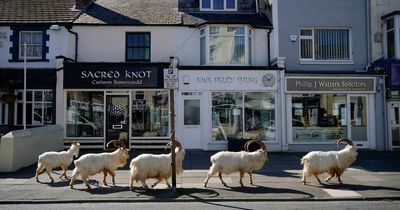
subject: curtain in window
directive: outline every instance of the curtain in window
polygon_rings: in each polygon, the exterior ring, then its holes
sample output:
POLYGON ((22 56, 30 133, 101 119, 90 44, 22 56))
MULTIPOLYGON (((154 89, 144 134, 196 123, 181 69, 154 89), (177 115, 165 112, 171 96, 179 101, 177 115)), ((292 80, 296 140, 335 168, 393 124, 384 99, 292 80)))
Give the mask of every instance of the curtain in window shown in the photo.
POLYGON ((216 10, 223 10, 224 8, 224 0, 214 0, 213 3, 213 9, 216 10))
POLYGON ((235 8, 235 4, 236 0, 226 0, 226 8, 229 9, 234 9, 235 8))
POLYGON ((211 0, 202 0, 202 5, 201 5, 203 9, 210 9, 211 7, 211 0))
POLYGON ((245 49, 245 45, 244 28, 242 27, 230 27, 226 28, 210 27, 210 64, 244 64, 245 49))
POLYGON ((316 29, 314 30, 315 58, 317 60, 350 60, 349 45, 349 29, 316 29))

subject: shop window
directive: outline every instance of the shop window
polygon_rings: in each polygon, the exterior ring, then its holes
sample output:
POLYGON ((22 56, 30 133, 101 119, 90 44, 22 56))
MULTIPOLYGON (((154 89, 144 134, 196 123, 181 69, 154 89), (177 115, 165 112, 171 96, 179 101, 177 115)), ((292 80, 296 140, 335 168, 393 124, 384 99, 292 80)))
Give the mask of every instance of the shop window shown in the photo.
POLYGON ((104 137, 104 92, 86 91, 67 91, 67 98, 66 125, 66 137, 104 137))
POLYGON ((351 56, 350 29, 333 29, 307 28, 305 29, 300 29, 300 60, 303 61, 351 61, 351 56))
POLYGON ((210 10, 219 11, 236 11, 237 9, 237 0, 200 0, 200 10, 203 11, 212 11, 210 10))
MULTIPOLYGON (((53 94, 51 90, 26 90, 26 125, 31 126, 37 126, 47 124, 52 124, 54 120, 53 111, 54 111, 53 106, 53 94)), ((16 125, 23 125, 23 105, 24 107, 23 98, 23 90, 18 90, 17 93, 16 119, 16 125)))
POLYGON ((236 139, 256 139, 266 141, 274 141, 276 136, 275 131, 275 97, 274 93, 266 92, 212 92, 212 139, 215 141, 228 140, 229 138, 236 139))
POLYGON ((169 112, 168 91, 132 91, 131 95, 132 105, 132 118, 131 116, 132 123, 131 128, 132 137, 167 137, 169 132, 169 112))
POLYGON ((317 142, 329 142, 343 137, 347 138, 346 101, 346 95, 338 94, 311 94, 307 95, 292 95, 292 117, 293 139, 294 142, 302 142, 306 141, 317 142))
POLYGON ((126 61, 129 62, 150 62, 150 33, 146 32, 137 32, 133 33, 129 32, 130 33, 126 33, 126 61))
POLYGON ((203 65, 243 65, 250 64, 251 56, 251 30, 246 27, 238 27, 216 26, 208 26, 200 30, 200 63, 203 65))

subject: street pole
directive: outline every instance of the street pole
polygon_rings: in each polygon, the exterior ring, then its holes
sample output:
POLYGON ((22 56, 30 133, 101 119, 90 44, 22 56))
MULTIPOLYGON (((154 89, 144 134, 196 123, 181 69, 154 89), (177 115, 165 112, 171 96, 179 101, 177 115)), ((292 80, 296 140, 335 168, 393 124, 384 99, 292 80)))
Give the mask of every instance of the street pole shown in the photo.
POLYGON ((27 81, 26 77, 27 77, 26 73, 27 69, 26 71, 27 66, 26 61, 26 43, 24 43, 24 81, 23 98, 23 127, 25 131, 26 129, 26 79, 27 81))
POLYGON ((175 125, 174 98, 174 89, 170 89, 170 110, 171 128, 171 142, 172 140, 171 149, 171 158, 172 164, 171 162, 172 170, 172 190, 174 194, 176 191, 176 163, 175 158, 176 160, 175 147, 175 125))

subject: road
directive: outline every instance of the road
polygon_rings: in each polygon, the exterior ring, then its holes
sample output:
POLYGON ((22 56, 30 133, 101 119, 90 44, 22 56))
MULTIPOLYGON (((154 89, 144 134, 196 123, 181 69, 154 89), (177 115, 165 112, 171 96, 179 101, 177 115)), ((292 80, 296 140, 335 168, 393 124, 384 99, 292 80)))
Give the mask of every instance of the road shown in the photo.
POLYGON ((83 203, 73 204, 69 203, 63 204, 20 204, 0 205, 0 209, 5 210, 36 210, 55 209, 60 210, 81 209, 110 210, 108 209, 119 210, 133 209, 148 210, 160 209, 167 210, 186 210, 188 209, 193 210, 216 209, 220 210, 231 209, 243 210, 258 209, 272 209, 276 210, 291 209, 321 209, 326 208, 330 210, 354 209, 355 210, 374 210, 378 209, 383 210, 396 210, 400 209, 400 201, 327 201, 295 202, 205 202, 144 202, 122 203, 83 203))

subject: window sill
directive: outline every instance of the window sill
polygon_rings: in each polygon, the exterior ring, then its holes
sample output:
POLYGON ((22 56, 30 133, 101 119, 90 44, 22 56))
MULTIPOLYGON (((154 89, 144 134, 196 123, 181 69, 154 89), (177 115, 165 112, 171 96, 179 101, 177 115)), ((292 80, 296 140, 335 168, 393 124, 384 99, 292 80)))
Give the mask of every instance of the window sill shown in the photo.
MULTIPOLYGON (((49 62, 49 59, 27 59, 26 63, 27 62, 49 62)), ((9 62, 21 63, 25 61, 23 60, 9 60, 9 62)))
POLYGON ((350 65, 355 63, 352 61, 304 61, 300 60, 300 64, 304 64, 317 65, 322 65, 320 64, 325 65, 350 65))

